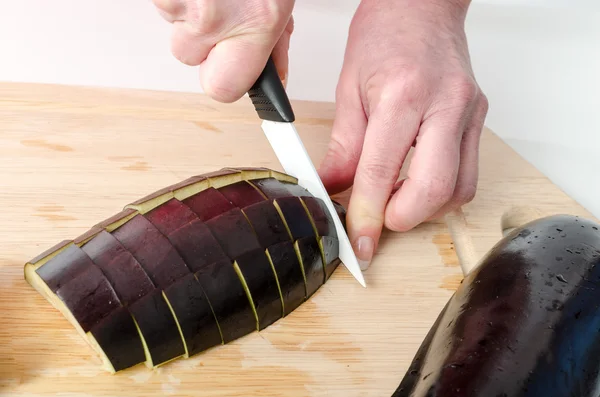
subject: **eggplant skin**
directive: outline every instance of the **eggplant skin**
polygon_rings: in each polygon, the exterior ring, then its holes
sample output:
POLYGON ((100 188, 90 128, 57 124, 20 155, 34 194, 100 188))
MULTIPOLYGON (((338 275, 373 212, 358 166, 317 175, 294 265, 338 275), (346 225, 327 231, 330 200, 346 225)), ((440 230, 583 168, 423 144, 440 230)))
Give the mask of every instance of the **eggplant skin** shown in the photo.
POLYGON ((391 397, 597 397, 600 392, 600 264, 600 224, 577 216, 559 214, 535 220, 514 230, 497 243, 465 279, 441 312, 413 358, 408 371, 391 397))
POLYGON ((340 217, 345 228, 346 209, 336 201, 331 214, 322 200, 312 196, 294 177, 270 169, 244 167, 223 169, 195 176, 157 191, 125 206, 122 211, 99 223, 75 239, 64 241, 25 264, 25 279, 58 310, 65 316, 101 357, 106 370, 112 373, 143 363, 151 369, 182 357, 186 358, 242 337, 254 331, 261 331, 296 309, 325 283, 340 263, 338 242, 333 221, 334 212, 340 217))

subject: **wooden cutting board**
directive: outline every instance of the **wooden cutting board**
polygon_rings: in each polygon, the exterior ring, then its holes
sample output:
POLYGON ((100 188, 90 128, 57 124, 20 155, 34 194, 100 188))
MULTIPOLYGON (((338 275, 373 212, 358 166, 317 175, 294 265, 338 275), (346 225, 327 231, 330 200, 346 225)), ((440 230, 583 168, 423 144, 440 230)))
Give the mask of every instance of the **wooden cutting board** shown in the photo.
MULTIPOLYGON (((431 324, 463 277, 448 229, 443 220, 425 224, 405 234, 385 232, 379 252, 365 276, 369 287, 363 290, 342 265, 315 296, 289 316, 266 329, 189 359, 177 361, 151 372, 143 364, 113 376, 100 371, 101 362, 66 320, 23 280, 23 263, 61 240, 74 238, 94 224, 121 210, 124 205, 153 191, 197 174, 228 166, 262 166, 281 169, 260 128, 260 124, 247 98, 235 104, 218 104, 201 95, 177 93, 6 83, 0 89, 0 394, 15 396, 49 395, 74 396, 389 396, 400 382, 413 355, 431 324)), ((544 213, 568 213, 594 218, 486 128, 481 141, 480 185, 476 199, 463 208, 477 255, 482 256, 501 236, 500 217, 513 206, 534 206, 544 213)), ((328 103, 296 102, 297 127, 314 161, 318 164, 325 152, 335 107, 328 103)), ((347 205, 347 194, 338 198, 347 205)))

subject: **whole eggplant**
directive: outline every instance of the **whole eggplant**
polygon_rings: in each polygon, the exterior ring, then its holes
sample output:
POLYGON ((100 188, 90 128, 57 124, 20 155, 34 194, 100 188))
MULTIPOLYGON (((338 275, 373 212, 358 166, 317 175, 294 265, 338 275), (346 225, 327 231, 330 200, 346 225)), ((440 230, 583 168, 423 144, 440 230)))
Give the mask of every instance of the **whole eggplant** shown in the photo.
POLYGON ((495 245, 465 279, 443 309, 423 341, 393 397, 599 397, 600 391, 600 225, 590 220, 575 216, 560 214, 537 219, 514 230, 495 245))

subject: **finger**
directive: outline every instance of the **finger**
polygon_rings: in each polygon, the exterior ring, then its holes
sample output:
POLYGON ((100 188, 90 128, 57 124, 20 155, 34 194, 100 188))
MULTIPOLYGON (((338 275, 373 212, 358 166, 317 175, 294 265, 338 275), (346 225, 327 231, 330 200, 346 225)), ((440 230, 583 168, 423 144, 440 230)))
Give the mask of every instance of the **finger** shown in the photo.
POLYGON ((263 34, 233 36, 216 44, 201 65, 201 83, 204 90, 209 96, 218 101, 228 103, 240 99, 252 86, 257 80, 273 50, 276 40, 271 35, 263 34))
POLYGON ((384 223, 385 210, 391 193, 397 181, 402 164, 418 131, 422 114, 419 110, 410 106, 404 102, 399 102, 394 104, 386 104, 378 106, 371 114, 368 124, 362 151, 356 172, 352 193, 348 208, 347 221, 348 233, 354 245, 355 251, 362 268, 366 269, 369 265, 378 243, 384 223))
POLYGON ((213 42, 202 36, 197 34, 194 28, 190 26, 187 22, 177 21, 173 25, 173 30, 171 44, 171 51, 174 57, 184 64, 190 66, 198 66, 206 59, 213 46, 213 42))
POLYGON ((398 231, 407 231, 431 217, 435 213, 452 198, 456 183, 459 169, 461 140, 470 111, 470 107, 464 111, 457 111, 453 109, 438 113, 425 120, 420 127, 419 137, 406 179, 387 205, 385 216, 385 226, 391 230, 398 231))
POLYGON ((171 23, 178 20, 183 20, 186 12, 186 5, 185 1, 181 0, 152 0, 160 15, 166 20, 171 23))
POLYGON ((362 104, 356 80, 350 72, 342 71, 336 92, 336 111, 330 139, 326 153, 319 167, 319 174, 328 193, 332 195, 346 190, 352 185, 362 150, 363 142, 367 126, 367 119, 362 104))
POLYGON ((455 188, 452 199, 432 216, 430 219, 435 219, 472 201, 475 196, 478 182, 479 166, 479 151, 480 139, 489 105, 486 97, 481 93, 469 123, 463 135, 460 149, 461 155, 459 169, 455 188))
POLYGON ((289 55, 288 55, 291 36, 293 32, 294 28, 294 21, 291 16, 282 35, 279 40, 276 44, 273 50, 272 54, 273 60, 278 71, 278 73, 285 87, 287 84, 287 80, 289 64, 289 55))

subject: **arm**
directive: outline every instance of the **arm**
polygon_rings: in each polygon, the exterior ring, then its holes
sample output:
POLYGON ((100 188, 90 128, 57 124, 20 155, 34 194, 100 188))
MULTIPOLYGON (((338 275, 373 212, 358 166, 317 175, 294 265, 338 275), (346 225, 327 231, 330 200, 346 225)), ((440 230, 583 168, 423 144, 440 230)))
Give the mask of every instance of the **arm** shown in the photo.
POLYGON ((325 185, 332 194, 353 186, 347 217, 349 234, 363 268, 367 267, 376 248, 383 227, 398 231, 408 231, 423 222, 436 217, 472 200, 477 187, 479 139, 488 107, 487 100, 477 84, 472 71, 464 28, 464 22, 469 4, 468 0, 362 0, 352 21, 342 70, 336 93, 336 113, 329 150, 319 170, 325 185), (413 143, 415 148, 406 179, 398 181, 399 172, 413 143))

